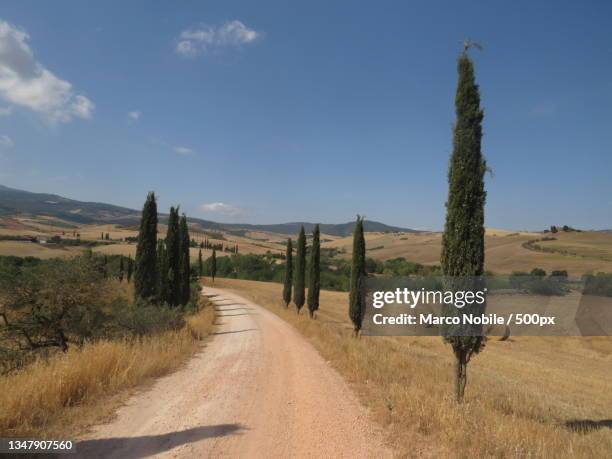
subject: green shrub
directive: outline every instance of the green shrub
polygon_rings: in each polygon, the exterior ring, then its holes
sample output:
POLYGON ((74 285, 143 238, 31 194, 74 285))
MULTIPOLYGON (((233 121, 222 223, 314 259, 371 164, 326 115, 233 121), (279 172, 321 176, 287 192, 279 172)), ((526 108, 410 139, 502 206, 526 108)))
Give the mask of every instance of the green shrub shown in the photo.
POLYGON ((178 308, 171 307, 167 305, 153 305, 140 300, 132 305, 122 304, 118 304, 114 312, 111 326, 120 334, 131 336, 141 336, 176 329, 181 329, 184 325, 184 321, 182 311, 178 308))
POLYGON ((605 273, 601 272, 596 275, 590 274, 583 276, 583 293, 588 294, 602 296, 608 296, 612 297, 612 273, 605 273))

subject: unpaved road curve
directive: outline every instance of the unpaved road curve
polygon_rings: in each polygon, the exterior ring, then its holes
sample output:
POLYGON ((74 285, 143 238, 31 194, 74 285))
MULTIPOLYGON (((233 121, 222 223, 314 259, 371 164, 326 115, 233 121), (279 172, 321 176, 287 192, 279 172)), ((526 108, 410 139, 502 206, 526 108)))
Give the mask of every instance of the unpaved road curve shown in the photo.
POLYGON ((219 326, 212 341, 182 369, 158 380, 150 390, 132 397, 117 413, 117 417, 113 422, 95 427, 77 446, 77 456, 87 458, 196 457, 265 457, 269 458, 302 457, 390 457, 392 452, 383 445, 380 431, 368 421, 366 412, 344 381, 322 358, 313 347, 288 324, 272 313, 237 295, 221 289, 205 288, 203 293, 210 296, 217 306, 219 326))

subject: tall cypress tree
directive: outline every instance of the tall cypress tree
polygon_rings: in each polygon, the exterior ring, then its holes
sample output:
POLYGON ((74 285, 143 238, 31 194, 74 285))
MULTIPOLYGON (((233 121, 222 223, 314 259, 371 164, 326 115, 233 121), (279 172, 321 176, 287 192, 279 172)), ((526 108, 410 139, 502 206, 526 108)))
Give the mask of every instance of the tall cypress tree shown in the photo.
POLYGON ((291 238, 288 238, 286 252, 286 256, 285 273, 283 291, 283 300, 287 308, 291 300, 291 296, 293 279, 292 244, 291 238))
POLYGON ((156 255, 157 233, 157 206, 154 192, 150 192, 144 204, 142 212, 136 252, 135 271, 134 275, 135 297, 145 299, 155 296, 156 291, 156 255))
POLYGON ((179 230, 179 251, 180 255, 179 266, 179 304, 185 305, 189 302, 190 296, 190 241, 186 215, 184 214, 180 217, 179 230))
POLYGON ((200 278, 203 276, 203 267, 202 252, 201 247, 198 254, 198 274, 200 278))
MULTIPOLYGON (((441 265, 447 289, 466 289, 465 281, 470 282, 468 290, 479 289, 482 281, 479 277, 484 273, 484 208, 486 197, 484 182, 486 163, 481 151, 482 126, 483 112, 480 106, 479 88, 476 83, 473 63, 467 53, 468 44, 458 60, 458 82, 455 99, 456 119, 453 137, 453 150, 450 160, 448 176, 449 187, 445 228, 442 240, 441 265)), ((485 339, 482 335, 482 327, 461 327, 445 327, 442 331, 445 341, 451 344, 456 358, 455 383, 455 394, 458 402, 462 402, 467 378, 467 365, 471 357, 483 348, 485 339)), ((458 316, 464 314, 481 314, 485 308, 485 304, 466 306, 462 310, 450 305, 444 305, 443 314, 451 316, 458 316)))
POLYGON ((214 282, 216 275, 217 268, 216 259, 216 249, 213 248, 211 259, 211 272, 212 282, 214 286, 214 282))
POLYGON ((168 260, 165 242, 163 239, 158 240, 157 253, 158 278, 157 293, 158 303, 169 303, 170 301, 169 295, 168 272, 168 260))
POLYGON ((294 284, 294 302, 296 306, 298 315, 305 302, 305 279, 306 257, 306 239, 303 225, 301 228, 297 239, 296 256, 295 277, 294 284))
POLYGON ((171 207, 168 222, 168 226, 166 238, 166 247, 168 271, 167 275, 168 285, 168 303, 173 306, 180 304, 180 267, 180 244, 178 208, 171 207))
POLYGON ((363 227, 363 218, 358 215, 353 233, 353 245, 351 271, 349 302, 349 315, 354 327, 354 336, 359 336, 363 319, 364 305, 363 282, 366 274, 365 261, 365 241, 363 227))
POLYGON ((317 224, 314 229, 313 234, 313 239, 310 257, 309 286, 308 290, 307 303, 310 317, 315 318, 316 311, 319 309, 320 283, 320 231, 319 224, 317 224))

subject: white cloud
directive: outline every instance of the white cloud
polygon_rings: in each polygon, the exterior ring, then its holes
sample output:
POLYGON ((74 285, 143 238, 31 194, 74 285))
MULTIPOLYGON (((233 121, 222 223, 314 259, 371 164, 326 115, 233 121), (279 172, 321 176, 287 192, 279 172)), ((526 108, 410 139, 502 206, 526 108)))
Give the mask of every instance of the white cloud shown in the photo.
POLYGON ((0 147, 6 147, 10 148, 14 146, 14 141, 7 135, 0 135, 0 147))
POLYGON ((139 111, 132 111, 128 113, 128 117, 132 120, 137 121, 139 120, 141 116, 141 112, 139 111))
POLYGON ((221 202, 217 202, 213 203, 206 203, 200 205, 200 210, 205 213, 212 213, 220 215, 229 216, 238 216, 244 214, 244 210, 238 207, 228 204, 221 202))
POLYGON ((175 152, 176 153, 182 155, 189 155, 193 153, 193 150, 189 148, 185 147, 177 146, 173 148, 175 152))
POLYGON ((8 106, 6 107, 0 107, 0 116, 8 116, 12 114, 12 107, 8 106))
POLYGON ((33 52, 28 43, 30 37, 26 32, 15 27, 4 21, 0 20, 0 97, 13 104, 23 106, 44 115, 54 121, 69 122, 75 117, 86 119, 90 119, 95 106, 93 102, 85 96, 74 93, 71 83, 61 79, 56 76, 35 59, 33 52))
POLYGON ((219 27, 204 26, 197 29, 188 29, 181 32, 176 47, 176 52, 185 57, 192 57, 205 52, 211 49, 230 46, 239 46, 245 44, 252 43, 261 36, 261 32, 258 32, 245 26, 241 21, 233 20, 226 23, 219 27))

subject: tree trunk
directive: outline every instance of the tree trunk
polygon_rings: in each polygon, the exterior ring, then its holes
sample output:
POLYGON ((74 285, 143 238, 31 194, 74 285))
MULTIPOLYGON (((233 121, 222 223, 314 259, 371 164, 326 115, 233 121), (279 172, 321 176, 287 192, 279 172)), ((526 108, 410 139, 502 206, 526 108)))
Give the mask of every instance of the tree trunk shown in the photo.
POLYGON ((456 363, 455 386, 456 400, 458 403, 462 403, 464 397, 464 393, 467 379, 467 352, 462 350, 457 352, 456 357, 456 363))

